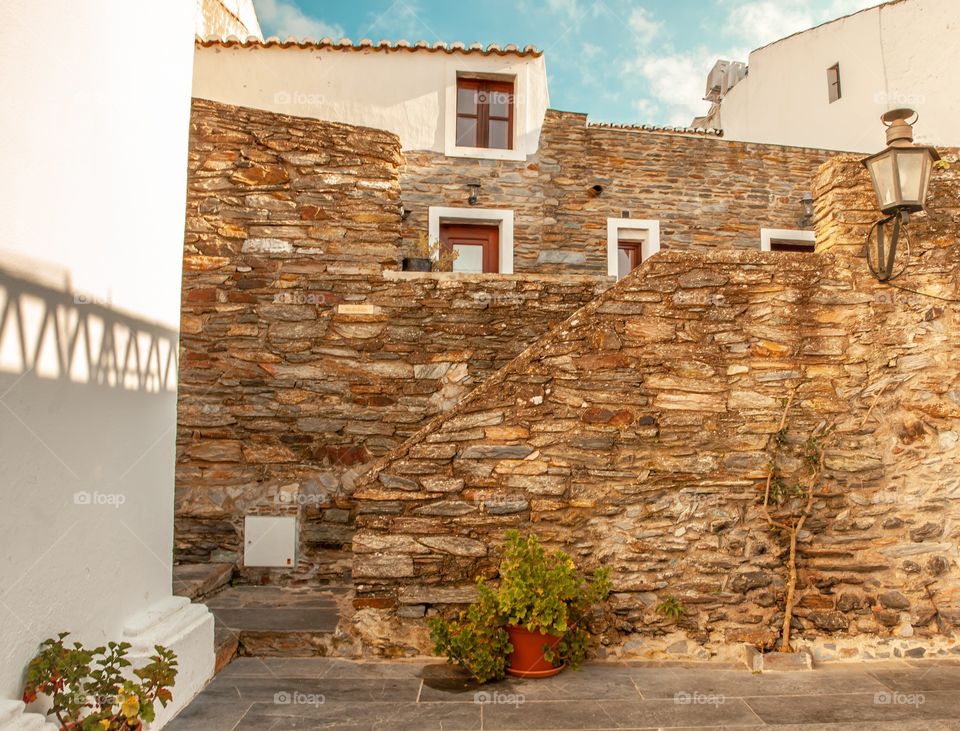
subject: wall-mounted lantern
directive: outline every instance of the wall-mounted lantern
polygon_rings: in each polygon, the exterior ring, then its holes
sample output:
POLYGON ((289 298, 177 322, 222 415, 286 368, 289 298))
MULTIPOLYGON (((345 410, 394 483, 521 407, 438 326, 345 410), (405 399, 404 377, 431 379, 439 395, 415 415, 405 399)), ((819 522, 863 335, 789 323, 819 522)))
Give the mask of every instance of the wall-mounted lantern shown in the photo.
POLYGON ((881 282, 894 278, 893 267, 901 228, 909 222, 909 214, 923 210, 927 194, 933 165, 941 157, 933 147, 914 145, 912 125, 916 122, 917 115, 913 110, 904 108, 889 111, 880 117, 887 129, 886 136, 888 145, 886 149, 863 160, 863 164, 869 171, 880 209, 889 216, 874 224, 867 241, 867 258, 871 271, 881 282), (886 227, 893 223, 888 247, 886 239, 886 227), (876 252, 870 243, 876 230, 876 252))
POLYGON ((476 205, 478 201, 478 197, 481 184, 479 180, 474 179, 466 183, 466 187, 470 190, 470 194, 467 200, 470 205, 476 205))

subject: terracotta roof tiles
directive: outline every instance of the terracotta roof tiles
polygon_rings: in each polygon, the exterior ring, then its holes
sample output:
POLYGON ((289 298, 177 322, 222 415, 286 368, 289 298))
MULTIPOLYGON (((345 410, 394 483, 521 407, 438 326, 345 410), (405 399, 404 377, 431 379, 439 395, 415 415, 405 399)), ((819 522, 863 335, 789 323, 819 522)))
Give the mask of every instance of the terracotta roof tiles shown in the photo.
POLYGON ((420 40, 413 43, 402 39, 392 43, 386 40, 375 41, 365 38, 355 42, 347 38, 336 40, 328 37, 317 40, 310 38, 298 39, 291 37, 282 40, 277 37, 262 39, 252 35, 244 39, 234 36, 225 37, 215 36, 197 37, 195 42, 202 47, 218 46, 222 47, 267 48, 277 47, 284 48, 324 48, 360 51, 368 50, 394 52, 400 51, 413 52, 478 54, 486 56, 493 55, 501 56, 512 55, 523 57, 539 57, 543 52, 530 44, 522 48, 512 44, 501 46, 494 44, 483 45, 478 43, 466 44, 459 42, 446 43, 439 41, 432 44, 424 40, 420 40))

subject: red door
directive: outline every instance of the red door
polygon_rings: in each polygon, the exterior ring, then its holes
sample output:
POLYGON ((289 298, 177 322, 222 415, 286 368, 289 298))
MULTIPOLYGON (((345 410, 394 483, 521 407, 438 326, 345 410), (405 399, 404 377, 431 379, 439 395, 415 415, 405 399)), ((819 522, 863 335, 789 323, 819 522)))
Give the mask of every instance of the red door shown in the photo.
POLYGON ((499 226, 464 224, 442 224, 440 232, 441 244, 444 248, 457 251, 459 255, 453 264, 453 271, 484 273, 499 273, 499 226))

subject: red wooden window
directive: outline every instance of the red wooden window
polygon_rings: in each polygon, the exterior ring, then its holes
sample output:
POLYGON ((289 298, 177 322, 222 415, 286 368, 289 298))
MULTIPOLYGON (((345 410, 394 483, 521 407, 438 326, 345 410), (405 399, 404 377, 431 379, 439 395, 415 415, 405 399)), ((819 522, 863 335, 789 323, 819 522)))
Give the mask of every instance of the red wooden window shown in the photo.
POLYGON ((642 262, 642 243, 639 241, 620 240, 618 243, 618 279, 625 276, 642 262))
POLYGON ((497 81, 484 79, 458 78, 457 86, 456 146, 513 150, 513 130, 514 86, 512 82, 497 81))
POLYGON ((453 264, 453 271, 483 273, 499 273, 499 226, 442 224, 440 230, 441 245, 445 248, 455 250, 460 254, 453 264))

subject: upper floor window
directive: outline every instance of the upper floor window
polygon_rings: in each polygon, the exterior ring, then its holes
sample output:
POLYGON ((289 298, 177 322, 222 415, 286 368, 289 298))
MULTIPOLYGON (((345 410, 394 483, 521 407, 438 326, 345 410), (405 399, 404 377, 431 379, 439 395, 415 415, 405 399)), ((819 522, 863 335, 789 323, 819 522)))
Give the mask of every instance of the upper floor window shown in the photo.
POLYGON ((513 150, 514 84, 510 81, 470 78, 457 78, 456 146, 466 147, 513 150))
POLYGON ((839 63, 837 63, 827 69, 828 87, 829 102, 833 103, 841 98, 841 83, 840 78, 839 63))

